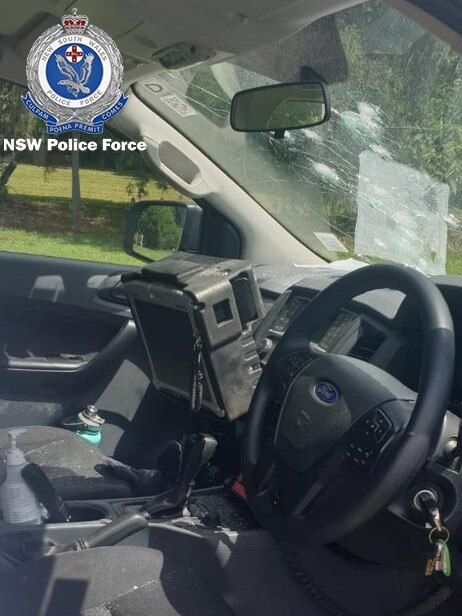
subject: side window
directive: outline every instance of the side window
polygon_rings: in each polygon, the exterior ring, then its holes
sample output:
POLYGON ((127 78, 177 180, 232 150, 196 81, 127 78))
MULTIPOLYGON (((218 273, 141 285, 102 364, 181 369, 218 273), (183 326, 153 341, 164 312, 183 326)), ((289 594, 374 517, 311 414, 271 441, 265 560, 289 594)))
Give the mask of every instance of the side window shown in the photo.
MULTIPOLYGON (((101 139, 122 140, 106 127, 103 136, 90 136, 69 132, 57 137, 60 141, 79 139, 99 142, 97 150, 88 152, 48 150, 45 124, 35 119, 24 106, 21 100, 22 88, 0 80, 0 145, 2 152, 0 159, 0 250, 48 256, 81 259, 119 264, 141 264, 136 259, 129 256, 123 251, 123 234, 127 212, 134 202, 144 199, 163 199, 186 200, 163 179, 147 167, 140 152, 102 151, 101 139), (33 147, 22 151, 7 150, 5 140, 30 139, 33 147)), ((171 237, 178 229, 170 229, 162 208, 158 208, 158 219, 152 221, 159 237, 157 258, 171 251, 171 237), (164 235, 169 237, 169 242, 164 241, 164 235)))

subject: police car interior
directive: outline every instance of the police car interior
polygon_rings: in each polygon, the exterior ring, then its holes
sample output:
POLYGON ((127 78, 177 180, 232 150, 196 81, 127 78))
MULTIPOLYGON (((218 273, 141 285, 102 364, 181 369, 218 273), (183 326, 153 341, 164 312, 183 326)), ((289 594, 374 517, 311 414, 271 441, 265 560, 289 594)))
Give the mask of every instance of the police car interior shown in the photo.
MULTIPOLYGON (((123 242, 132 265, 28 254, 28 246, 4 250, 0 228, 0 421, 1 483, 7 486, 7 462, 21 449, 27 461, 22 476, 42 506, 38 524, 8 521, 6 500, 0 525, 0 602, 4 616, 293 615, 375 616, 459 614, 462 589, 462 277, 457 275, 461 181, 462 3, 458 0, 296 0, 99 0, 78 0, 76 10, 112 37, 123 58, 125 107, 110 120, 104 137, 145 144, 144 161, 179 192, 182 201, 140 201, 129 210, 123 242), (169 205, 178 209, 182 231, 175 251, 156 261, 148 256, 148 211, 169 205)), ((0 0, 0 78, 26 87, 26 60, 33 43, 75 6, 67 0, 0 0)))

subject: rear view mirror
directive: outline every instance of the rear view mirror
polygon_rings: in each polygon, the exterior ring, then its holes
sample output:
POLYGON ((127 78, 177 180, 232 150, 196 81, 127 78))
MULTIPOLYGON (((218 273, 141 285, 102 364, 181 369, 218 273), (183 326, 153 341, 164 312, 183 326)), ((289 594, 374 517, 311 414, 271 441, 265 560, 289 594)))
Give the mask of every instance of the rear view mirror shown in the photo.
POLYGON ((231 107, 231 125, 234 130, 245 132, 262 132, 291 130, 313 126, 323 123, 330 118, 330 101, 325 83, 320 82, 305 82, 270 85, 238 92, 233 99, 231 107))
POLYGON ((124 248, 126 253, 146 262, 150 262, 158 260, 177 250, 188 252, 197 252, 199 247, 201 226, 202 210, 199 206, 176 201, 144 201, 136 203, 129 211, 127 219, 124 237, 124 248))

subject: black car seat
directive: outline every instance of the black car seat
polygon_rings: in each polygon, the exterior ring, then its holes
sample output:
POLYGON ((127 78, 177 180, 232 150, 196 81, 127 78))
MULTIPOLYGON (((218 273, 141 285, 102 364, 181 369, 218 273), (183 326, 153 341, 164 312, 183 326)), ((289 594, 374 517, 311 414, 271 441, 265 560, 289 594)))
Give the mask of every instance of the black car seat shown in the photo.
POLYGON ((80 552, 72 552, 37 559, 9 572, 0 574, 0 597, 1 613, 10 616, 199 616, 233 616, 234 612, 230 609, 216 591, 200 578, 193 569, 177 562, 165 562, 161 552, 147 548, 115 546, 98 548, 80 552))
MULTIPOLYGON (((66 500, 121 498, 132 495, 131 486, 125 481, 115 476, 101 476, 96 467, 103 461, 103 454, 97 447, 70 431, 58 428, 39 426, 27 426, 27 432, 20 437, 18 444, 26 456, 28 461, 38 464, 46 474, 62 498, 66 500)), ((0 456, 4 456, 9 444, 8 429, 0 429, 0 456)))
MULTIPOLYGON (((64 553, 37 559, 8 572, 0 574, 0 597, 1 613, 10 616, 255 616, 263 607, 266 614, 271 596, 271 586, 264 575, 257 575, 252 584, 253 591, 251 604, 240 601, 241 596, 248 596, 250 589, 238 585, 231 589, 228 584, 222 585, 200 568, 188 565, 188 553, 180 561, 180 554, 176 559, 152 548, 125 546, 93 548, 85 551, 64 553), (233 610, 227 602, 233 605, 233 610)), ((284 610, 277 601, 277 611, 270 609, 270 616, 297 613, 306 616, 321 616, 326 613, 296 587, 293 591, 301 596, 294 604, 289 596, 284 595, 284 610), (297 610, 292 609, 296 603, 297 610)))

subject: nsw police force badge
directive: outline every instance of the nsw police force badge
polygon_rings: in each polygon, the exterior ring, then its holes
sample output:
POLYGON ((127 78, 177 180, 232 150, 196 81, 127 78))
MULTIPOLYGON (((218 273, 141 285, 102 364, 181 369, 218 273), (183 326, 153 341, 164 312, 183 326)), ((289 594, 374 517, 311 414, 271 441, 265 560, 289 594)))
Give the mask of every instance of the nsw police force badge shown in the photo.
POLYGON ((104 123, 120 111, 128 99, 121 91, 123 72, 122 58, 114 42, 105 32, 89 23, 88 17, 84 15, 77 15, 77 10, 73 9, 72 14, 63 16, 61 25, 57 25, 47 30, 33 45, 27 59, 27 77, 29 92, 22 99, 27 108, 35 115, 46 122, 48 133, 60 133, 72 130, 77 130, 93 134, 102 133, 104 123))

